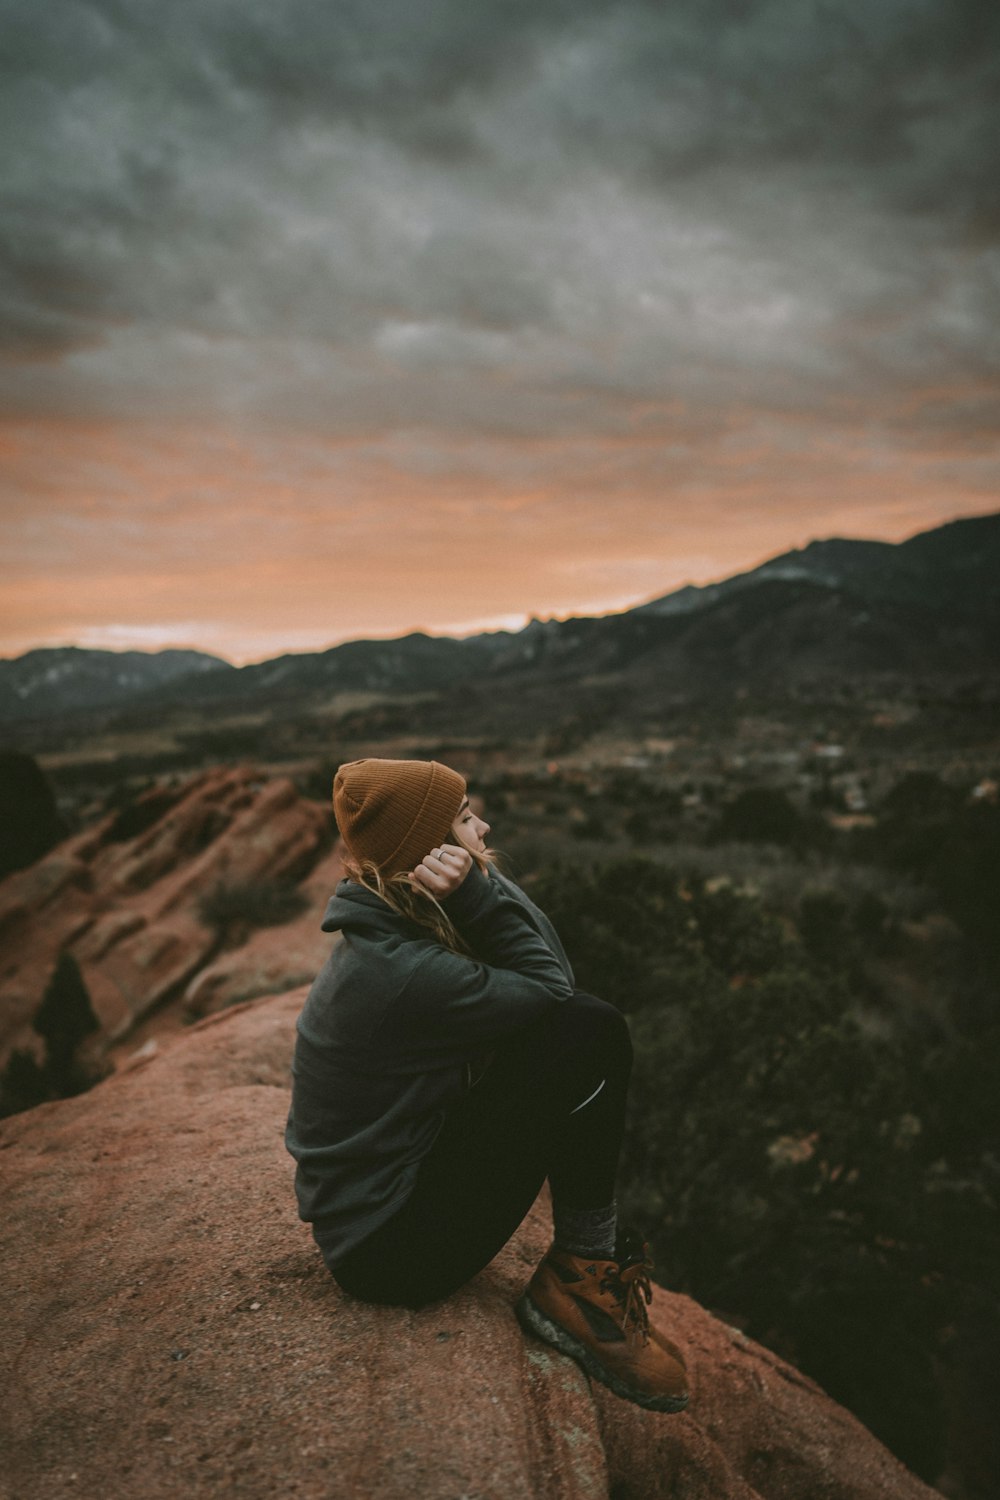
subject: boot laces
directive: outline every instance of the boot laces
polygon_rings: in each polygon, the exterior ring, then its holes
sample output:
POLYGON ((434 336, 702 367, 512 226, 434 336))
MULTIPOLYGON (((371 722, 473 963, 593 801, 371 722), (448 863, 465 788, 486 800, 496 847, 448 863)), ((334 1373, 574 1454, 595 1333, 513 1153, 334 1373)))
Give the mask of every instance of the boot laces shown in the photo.
POLYGON ((626 1289, 623 1313, 623 1329, 628 1336, 631 1331, 638 1335, 644 1345, 649 1340, 649 1322, 648 1307, 652 1300, 652 1290, 648 1273, 642 1262, 635 1266, 625 1269, 620 1278, 626 1289))
POLYGON ((601 1291, 610 1291, 621 1311, 620 1327, 630 1341, 638 1339, 645 1345, 649 1339, 649 1318, 647 1309, 652 1300, 652 1291, 649 1274, 653 1266, 643 1245, 641 1257, 610 1267, 602 1279, 601 1291))

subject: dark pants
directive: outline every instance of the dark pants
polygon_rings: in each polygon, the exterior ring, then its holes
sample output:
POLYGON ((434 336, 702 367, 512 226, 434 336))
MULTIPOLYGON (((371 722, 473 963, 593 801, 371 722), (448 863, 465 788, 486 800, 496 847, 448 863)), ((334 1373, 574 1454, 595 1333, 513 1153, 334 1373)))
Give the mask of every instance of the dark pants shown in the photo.
POLYGON ((414 1188, 401 1210, 331 1268, 339 1285, 365 1301, 416 1307, 445 1298, 486 1266, 516 1231, 548 1176, 554 1203, 577 1209, 600 1209, 613 1201, 632 1051, 626 1020, 614 1006, 579 991, 566 1001, 555 1004, 543 1020, 519 1032, 496 1052, 491 1066, 466 1097, 451 1110, 428 1156, 422 1161, 414 1188))

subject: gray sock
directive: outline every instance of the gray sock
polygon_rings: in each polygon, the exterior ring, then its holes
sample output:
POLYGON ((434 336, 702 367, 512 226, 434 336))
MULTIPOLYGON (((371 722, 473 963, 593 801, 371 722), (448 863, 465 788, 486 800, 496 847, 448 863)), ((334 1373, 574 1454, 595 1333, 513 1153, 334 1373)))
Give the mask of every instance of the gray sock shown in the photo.
POLYGON ((580 1257, 599 1259, 613 1259, 617 1227, 617 1206, 614 1200, 607 1207, 592 1209, 574 1209, 553 1201, 554 1241, 556 1248, 580 1257))

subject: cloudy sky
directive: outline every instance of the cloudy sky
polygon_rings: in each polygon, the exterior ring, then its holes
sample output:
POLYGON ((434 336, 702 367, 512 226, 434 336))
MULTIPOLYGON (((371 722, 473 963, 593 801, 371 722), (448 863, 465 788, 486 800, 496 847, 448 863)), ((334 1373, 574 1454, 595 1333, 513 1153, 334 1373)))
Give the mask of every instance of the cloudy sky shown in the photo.
POLYGON ((200 646, 241 661, 360 636, 518 625, 531 613, 599 612, 733 572, 820 535, 901 538, 955 516, 1000 509, 1000 6, 989 0, 40 0, 0 0, 0 471, 5 557, 0 653, 41 645, 200 646))

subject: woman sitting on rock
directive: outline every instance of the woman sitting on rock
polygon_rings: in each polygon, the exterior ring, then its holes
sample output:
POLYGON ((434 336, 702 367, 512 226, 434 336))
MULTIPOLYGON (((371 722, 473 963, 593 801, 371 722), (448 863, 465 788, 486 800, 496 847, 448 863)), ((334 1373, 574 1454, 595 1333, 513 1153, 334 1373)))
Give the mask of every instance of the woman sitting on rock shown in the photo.
POLYGON ((366 759, 341 766, 334 781, 334 810, 347 852, 346 874, 329 903, 322 928, 342 936, 313 985, 298 1023, 286 1144, 295 1160, 298 1204, 338 1285, 361 1300, 415 1308, 449 1296, 488 1264, 518 1228, 548 1177, 553 1203, 554 1241, 515 1309, 524 1327, 569 1355, 619 1395, 653 1410, 680 1411, 688 1401, 684 1364, 676 1348, 648 1329, 649 1263, 643 1243, 616 1230, 615 1179, 632 1053, 626 1021, 616 1008, 575 988, 571 967, 552 924, 517 886, 498 872, 484 843, 490 827, 472 811, 462 776, 438 762, 366 759))

